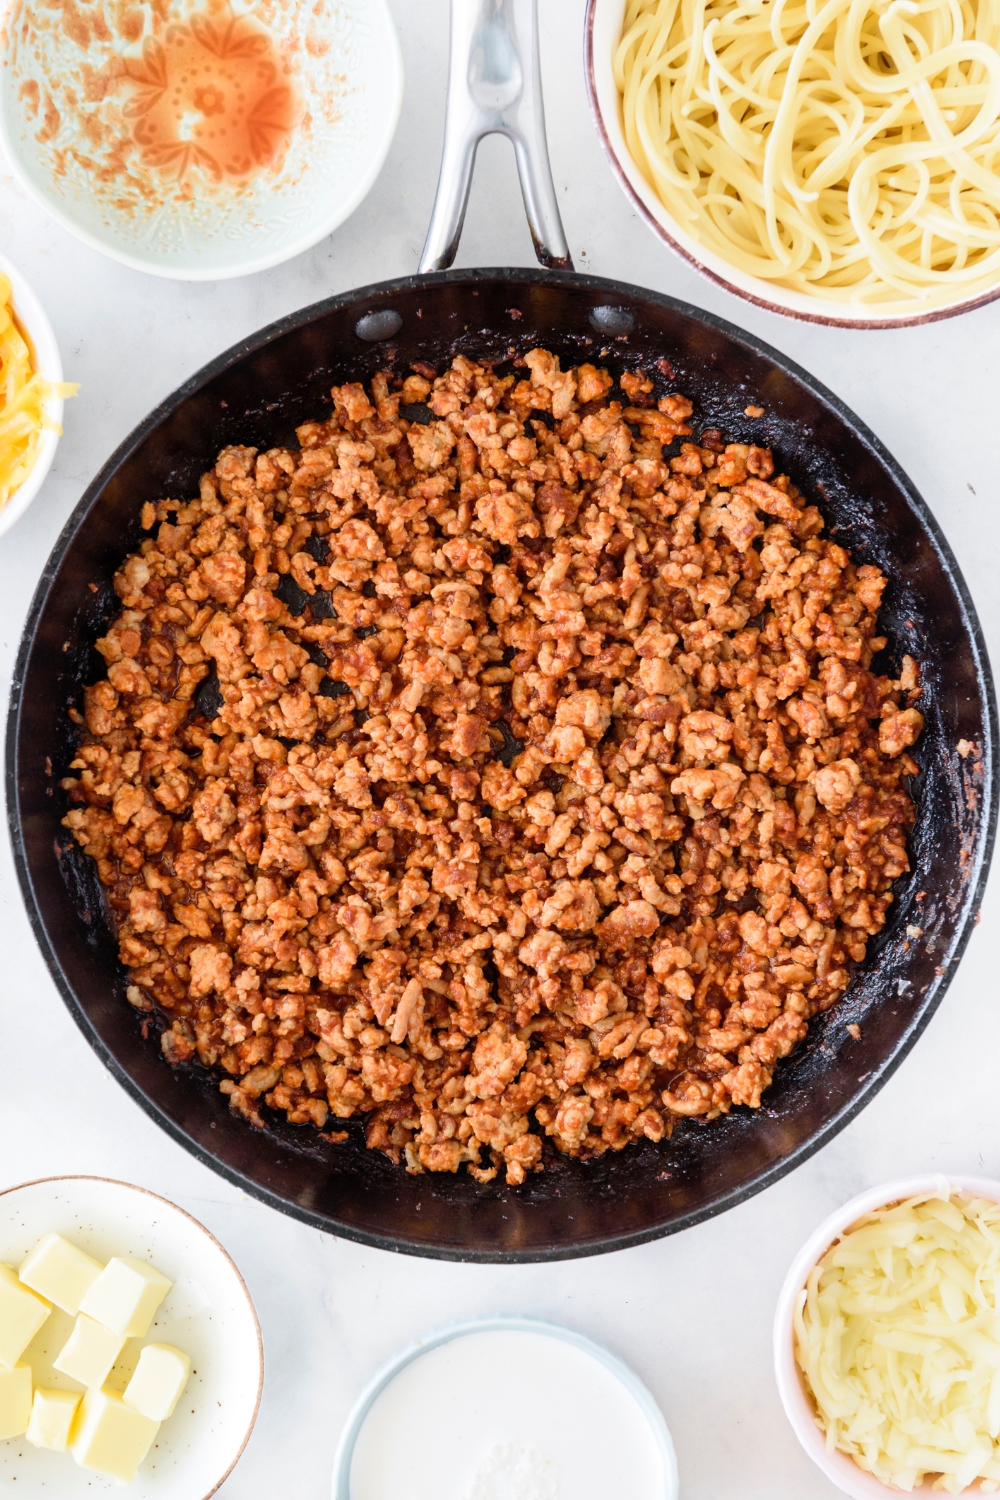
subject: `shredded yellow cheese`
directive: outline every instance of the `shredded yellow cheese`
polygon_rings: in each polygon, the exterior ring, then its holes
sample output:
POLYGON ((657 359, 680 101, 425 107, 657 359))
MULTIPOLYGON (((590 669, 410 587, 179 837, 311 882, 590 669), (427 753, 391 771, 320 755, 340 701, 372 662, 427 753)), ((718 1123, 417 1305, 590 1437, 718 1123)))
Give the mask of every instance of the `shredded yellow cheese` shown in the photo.
POLYGON ((888 1486, 907 1492, 929 1478, 934 1488, 956 1495, 979 1478, 981 1491, 1000 1488, 1000 1203, 961 1197, 912 1198, 859 1220, 823 1255, 798 1298, 795 1319, 796 1355, 812 1395, 828 1447, 843 1451, 888 1486))
POLYGON ((30 474, 37 460, 44 429, 62 431, 48 413, 47 404, 54 397, 68 398, 79 388, 74 384, 50 382, 32 370, 30 351, 15 322, 11 305, 12 288, 8 277, 0 272, 0 509, 30 474))

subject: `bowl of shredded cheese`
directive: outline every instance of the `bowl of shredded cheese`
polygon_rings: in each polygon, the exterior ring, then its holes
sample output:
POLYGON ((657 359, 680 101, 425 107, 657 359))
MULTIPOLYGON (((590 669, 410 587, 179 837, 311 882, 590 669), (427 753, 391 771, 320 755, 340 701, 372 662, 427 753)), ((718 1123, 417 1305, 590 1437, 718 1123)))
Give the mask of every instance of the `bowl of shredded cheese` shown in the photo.
POLYGON ((956 314, 1000 295, 1000 13, 990 0, 609 0, 588 0, 585 47, 588 90, 599 135, 620 183, 643 218, 669 246, 710 278, 753 303, 797 318, 851 327, 905 326, 956 314))
POLYGON ((883 1500, 887 1492, 989 1493, 1000 1491, 1000 1181, 924 1175, 875 1188, 851 1201, 819 1227, 792 1264, 779 1297, 774 1330, 775 1371, 782 1403, 802 1446, 835 1485, 858 1500, 883 1500))
POLYGON ((73 394, 78 387, 63 382, 60 356, 53 331, 40 302, 19 270, 0 254, 0 535, 20 518, 37 495, 50 468, 60 436, 64 399, 73 394))

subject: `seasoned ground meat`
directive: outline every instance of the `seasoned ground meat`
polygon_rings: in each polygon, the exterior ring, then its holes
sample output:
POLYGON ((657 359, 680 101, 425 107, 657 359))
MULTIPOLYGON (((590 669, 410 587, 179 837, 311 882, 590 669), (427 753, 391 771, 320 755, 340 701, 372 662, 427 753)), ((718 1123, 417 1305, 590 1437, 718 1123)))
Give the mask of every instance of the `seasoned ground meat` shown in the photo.
POLYGON ((715 429, 691 442, 691 402, 676 393, 658 400, 642 370, 613 380, 589 363, 564 373, 551 353, 536 348, 503 377, 460 357, 439 377, 430 369, 333 389, 333 416, 298 429, 299 450, 229 447, 202 481, 200 499, 146 503, 141 520, 151 535, 114 578, 123 609, 98 644, 108 675, 88 688, 66 822, 107 886, 133 1005, 165 1019, 164 1056, 219 1069, 233 1109, 260 1125, 263 1105, 324 1130, 361 1113, 370 1143, 413 1171, 469 1171, 518 1183, 542 1164, 543 1135, 568 1154, 589 1155, 668 1135, 678 1119, 758 1106, 776 1065, 805 1035, 809 1018, 835 1003, 887 914, 893 881, 906 870, 919 673, 906 657, 897 681, 871 673, 884 575, 823 536, 823 520, 761 447, 726 442, 715 429))

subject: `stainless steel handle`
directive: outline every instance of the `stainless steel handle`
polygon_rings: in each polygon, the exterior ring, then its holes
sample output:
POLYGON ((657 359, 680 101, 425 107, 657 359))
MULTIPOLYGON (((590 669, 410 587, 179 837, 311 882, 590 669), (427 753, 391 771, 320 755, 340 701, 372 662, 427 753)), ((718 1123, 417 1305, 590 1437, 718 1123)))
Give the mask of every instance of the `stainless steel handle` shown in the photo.
POLYGON ((451 0, 449 79, 444 144, 435 201, 419 267, 421 273, 447 269, 454 259, 462 233, 478 145, 485 134, 505 134, 513 143, 527 219, 539 263, 547 267, 573 269, 555 193, 548 154, 538 47, 537 0, 451 0))

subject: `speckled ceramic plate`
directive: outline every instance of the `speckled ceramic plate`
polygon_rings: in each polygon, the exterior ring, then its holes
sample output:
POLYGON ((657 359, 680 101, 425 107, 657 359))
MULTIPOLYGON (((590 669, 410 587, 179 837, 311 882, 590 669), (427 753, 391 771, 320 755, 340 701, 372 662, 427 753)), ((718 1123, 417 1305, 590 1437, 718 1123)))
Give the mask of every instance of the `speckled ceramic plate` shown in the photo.
MULTIPOLYGON (((229 1474, 243 1450, 256 1419, 263 1377, 263 1357, 258 1321, 247 1289, 233 1261, 210 1233, 182 1209, 141 1188, 100 1178, 67 1176, 26 1183, 0 1193, 0 1262, 16 1265, 45 1232, 58 1232, 100 1261, 121 1253, 151 1261, 175 1282, 145 1339, 129 1339, 107 1383, 120 1391, 127 1383, 144 1342, 169 1342, 186 1351, 192 1358, 192 1377, 174 1413, 163 1425, 134 1483, 126 1489, 78 1466, 70 1454, 36 1449, 22 1437, 0 1442, 0 1495, 27 1500, 90 1500, 106 1494, 128 1494, 132 1500, 207 1500, 229 1474)), ((35 1385, 78 1390, 80 1386, 53 1370, 51 1363, 68 1337, 74 1319, 55 1308, 21 1359, 31 1364, 35 1385)))
POLYGON ((397 124, 404 84, 401 51, 386 0, 173 0, 168 8, 145 1, 98 0, 70 11, 38 0, 14 0, 5 24, 0 14, 0 139, 24 188, 58 221, 87 244, 134 268, 179 279, 212 280, 259 271, 296 255, 325 237, 357 208, 380 172, 397 124))

